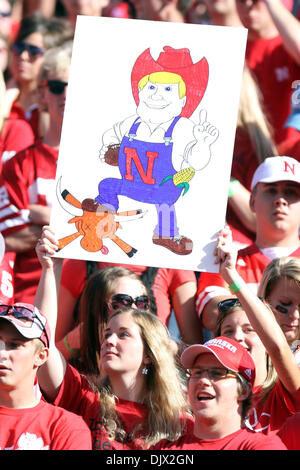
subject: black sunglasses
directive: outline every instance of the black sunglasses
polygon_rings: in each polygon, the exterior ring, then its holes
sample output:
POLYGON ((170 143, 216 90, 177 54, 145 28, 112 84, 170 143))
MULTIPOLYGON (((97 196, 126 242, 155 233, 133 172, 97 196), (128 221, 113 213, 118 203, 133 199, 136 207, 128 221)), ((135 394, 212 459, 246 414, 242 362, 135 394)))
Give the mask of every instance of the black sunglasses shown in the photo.
POLYGON ((44 55, 46 49, 38 47, 25 42, 16 42, 12 47, 12 51, 19 55, 21 55, 26 50, 31 58, 35 58, 39 55, 44 55))
MULTIPOLYGON (((236 298, 229 298, 231 299, 226 299, 218 303, 218 309, 220 313, 225 313, 230 309, 236 306, 241 307, 241 305, 240 301, 236 298)), ((264 298, 262 297, 257 297, 263 302, 264 302, 264 298)))
POLYGON ((48 88, 51 93, 57 95, 59 95, 63 93, 65 89, 66 86, 68 86, 68 82, 66 82, 59 80, 48 80, 47 83, 48 88))
POLYGON ((116 294, 112 296, 111 302, 111 306, 113 310, 117 310, 123 307, 127 307, 127 308, 132 306, 132 304, 135 304, 137 308, 145 310, 148 310, 149 306, 149 299, 147 295, 139 296, 134 299, 130 296, 125 294, 116 294))

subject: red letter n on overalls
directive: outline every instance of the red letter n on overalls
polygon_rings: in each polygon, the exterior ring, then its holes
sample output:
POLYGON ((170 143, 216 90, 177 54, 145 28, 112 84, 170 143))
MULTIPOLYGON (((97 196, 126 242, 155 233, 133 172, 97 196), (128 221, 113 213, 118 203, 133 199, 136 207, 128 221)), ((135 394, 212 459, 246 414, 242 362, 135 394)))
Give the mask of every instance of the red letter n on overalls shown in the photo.
POLYGON ((152 176, 153 171, 154 161, 158 156, 158 153, 154 152, 145 152, 148 159, 147 172, 146 174, 145 172, 138 155, 136 149, 125 147, 124 152, 126 155, 126 170, 125 179, 129 181, 133 181, 134 179, 133 174, 132 176, 131 170, 132 160, 133 160, 140 175, 142 180, 146 184, 151 184, 151 185, 155 184, 155 180, 152 176))

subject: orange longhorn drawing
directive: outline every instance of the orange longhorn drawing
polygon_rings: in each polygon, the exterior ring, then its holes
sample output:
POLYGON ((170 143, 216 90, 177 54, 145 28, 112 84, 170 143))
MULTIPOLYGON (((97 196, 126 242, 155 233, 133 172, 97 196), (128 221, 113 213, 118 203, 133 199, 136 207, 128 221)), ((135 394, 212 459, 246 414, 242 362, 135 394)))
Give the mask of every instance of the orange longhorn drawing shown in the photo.
POLYGON ((80 236, 83 237, 80 242, 81 247, 88 252, 95 252, 100 251, 104 254, 108 254, 108 248, 103 245, 103 239, 108 238, 119 246, 128 257, 131 257, 138 251, 119 238, 115 233, 117 229, 122 228, 119 222, 115 220, 115 216, 129 217, 134 216, 143 217, 144 213, 140 210, 134 210, 117 213, 103 206, 91 199, 87 198, 80 203, 68 190, 63 190, 60 195, 63 199, 72 206, 83 211, 82 215, 74 217, 68 221, 69 224, 74 223, 76 227, 77 232, 58 240, 59 251, 65 247, 80 236))

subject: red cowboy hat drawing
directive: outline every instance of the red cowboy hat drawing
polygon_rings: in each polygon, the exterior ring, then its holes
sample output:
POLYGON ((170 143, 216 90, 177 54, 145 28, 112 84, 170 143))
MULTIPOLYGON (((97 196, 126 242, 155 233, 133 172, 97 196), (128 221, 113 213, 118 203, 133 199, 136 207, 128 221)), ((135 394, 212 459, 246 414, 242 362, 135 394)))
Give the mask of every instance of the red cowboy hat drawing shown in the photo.
POLYGON ((205 57, 198 62, 194 64, 191 58, 189 49, 185 48, 179 49, 175 49, 165 45, 156 62, 150 54, 150 49, 145 50, 137 59, 133 67, 131 77, 132 93, 137 106, 139 102, 139 96, 138 84, 141 79, 145 76, 152 73, 161 71, 175 73, 181 76, 186 86, 186 103, 182 111, 181 116, 186 117, 190 117, 199 104, 205 92, 208 81, 209 70, 208 63, 205 57))

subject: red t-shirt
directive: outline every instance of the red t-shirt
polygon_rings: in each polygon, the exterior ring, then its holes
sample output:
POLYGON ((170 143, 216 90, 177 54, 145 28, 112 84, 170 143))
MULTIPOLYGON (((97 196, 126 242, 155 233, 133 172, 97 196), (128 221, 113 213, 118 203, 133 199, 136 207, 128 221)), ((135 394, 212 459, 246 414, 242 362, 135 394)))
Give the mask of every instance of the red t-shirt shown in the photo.
MULTIPOLYGON (((54 405, 62 407, 81 416, 88 425, 92 435, 92 444, 93 450, 139 450, 146 449, 142 438, 143 432, 143 425, 147 423, 148 411, 146 405, 140 403, 124 400, 119 398, 116 402, 116 410, 124 431, 124 435, 118 437, 114 440, 110 439, 107 432, 102 423, 100 411, 99 393, 91 388, 87 379, 68 363, 67 365, 66 372, 54 405), (139 430, 133 435, 134 430, 138 427, 139 430)), ((187 433, 193 428, 193 420, 188 417, 181 422, 187 433)))
POLYGON ((153 450, 287 450, 286 447, 278 436, 274 435, 265 436, 265 435, 258 434, 245 428, 243 428, 223 438, 217 439, 199 439, 192 434, 185 434, 174 442, 163 440, 153 447, 153 450))
POLYGON ((283 425, 279 430, 278 435, 286 446, 288 450, 300 450, 300 435, 299 431, 300 427, 300 413, 297 413, 287 419, 286 420, 283 425))
POLYGON ((7 304, 11 305, 14 301, 14 275, 13 271, 14 259, 14 253, 5 253, 0 266, 0 303, 7 304))
POLYGON ((295 133, 292 138, 281 143, 278 147, 278 154, 284 156, 289 156, 297 160, 298 161, 300 161, 300 133, 299 131, 295 129, 295 133))
POLYGON ((61 408, 52 405, 41 400, 38 405, 32 408, 18 409, 7 408, 0 406, 0 450, 91 450, 91 435, 89 430, 82 418, 61 408))
POLYGON ((13 103, 9 116, 9 119, 14 120, 23 120, 27 122, 31 127, 34 135, 36 139, 40 138, 39 131, 39 114, 40 116, 39 110, 37 105, 33 105, 26 113, 24 110, 21 106, 16 103, 13 103))
POLYGON ((28 147, 34 143, 34 136, 33 131, 29 123, 28 123, 23 119, 7 119, 4 124, 1 134, 1 138, 2 144, 1 148, 2 162, 3 163, 11 158, 19 152, 23 150, 28 147))
MULTIPOLYGON (((258 286, 261 280, 262 274, 264 270, 271 260, 261 252, 255 244, 253 244, 243 249, 239 250, 237 259, 236 268, 239 274, 247 284, 251 287, 254 292, 257 292, 258 286)), ((200 275, 198 284, 196 305, 198 314, 200 316, 205 306, 213 297, 221 295, 232 295, 228 289, 222 277, 219 273, 214 273, 202 272, 200 275)), ((300 248, 299 248, 288 256, 300 258, 300 248)))
POLYGON ((282 45, 281 35, 272 38, 255 40, 247 42, 246 55, 247 64, 254 75, 261 90, 263 97, 263 103, 266 114, 275 132, 275 140, 277 144, 289 138, 291 129, 283 127, 291 111, 291 96, 294 90, 291 84, 300 77, 300 68, 282 45))
MULTIPOLYGON (((171 298, 178 287, 188 282, 192 282, 196 283, 196 277, 194 271, 159 268, 155 277, 152 289, 156 301, 157 311, 157 316, 164 324, 168 325, 169 320, 172 308, 171 298)), ((72 295, 76 300, 82 291, 86 281, 86 262, 82 260, 65 260, 64 262, 61 283, 72 295), (74 278, 74 272, 76 272, 76 276, 74 278)), ((134 271, 137 275, 141 275, 146 271, 147 267, 143 266, 129 265, 122 265, 120 265, 134 271)), ((98 269, 114 265, 111 263, 98 263, 98 269)))
POLYGON ((91 388, 86 378, 71 366, 67 364, 66 372, 58 395, 53 404, 64 408, 83 417, 91 432, 92 436, 92 446, 94 450, 120 450, 143 449, 143 443, 140 439, 132 437, 132 432, 136 426, 145 423, 148 414, 146 406, 142 404, 120 399, 117 400, 116 409, 125 431, 125 435, 120 437, 116 440, 112 441, 109 437, 101 421, 100 409, 99 394, 91 388))
MULTIPOLYGON (((0 187, 0 230, 4 236, 10 233, 19 231, 26 227, 31 225, 29 218, 29 204, 39 204, 45 206, 51 206, 54 193, 55 195, 54 187, 58 154, 58 150, 53 149, 40 141, 36 141, 34 145, 19 153, 3 165, 2 173, 5 184, 0 187)), ((35 293, 39 280, 41 271, 41 267, 36 255, 34 248, 16 255, 14 267, 14 276, 15 298, 16 302, 20 301, 29 303, 33 303, 35 293)))
MULTIPOLYGON (((262 433, 267 434, 271 432, 278 431, 283 425, 287 418, 300 411, 300 388, 295 394, 291 395, 284 387, 279 380, 277 383, 269 393, 266 400, 260 401, 255 407, 247 420, 247 425, 257 433, 262 433)), ((254 391, 254 395, 258 395, 260 387, 257 387, 254 391)))

